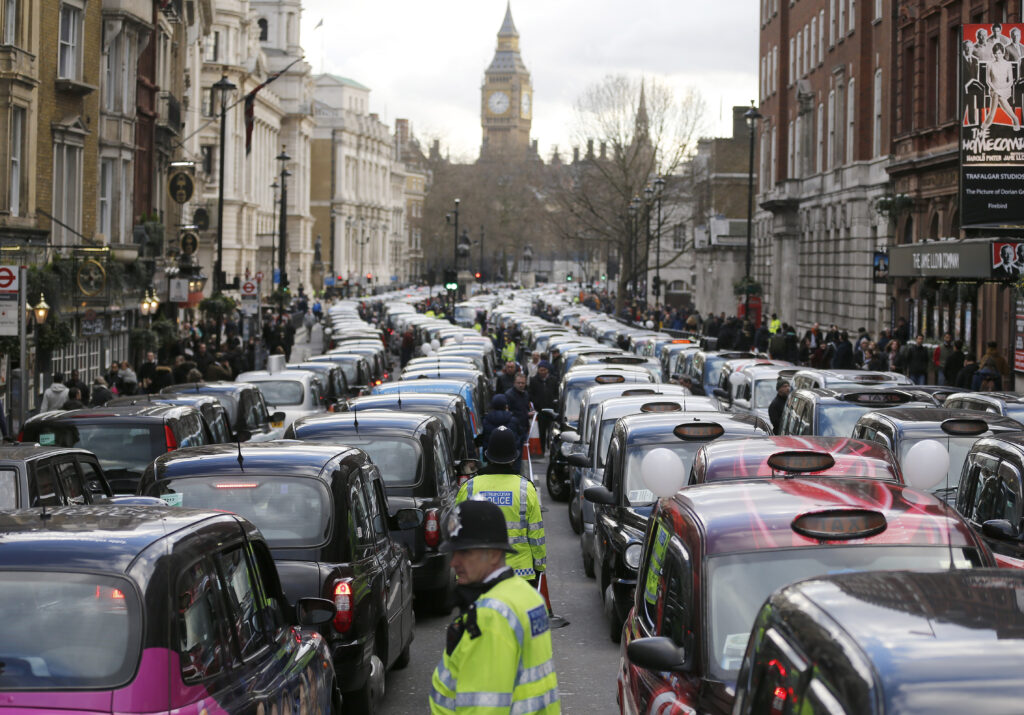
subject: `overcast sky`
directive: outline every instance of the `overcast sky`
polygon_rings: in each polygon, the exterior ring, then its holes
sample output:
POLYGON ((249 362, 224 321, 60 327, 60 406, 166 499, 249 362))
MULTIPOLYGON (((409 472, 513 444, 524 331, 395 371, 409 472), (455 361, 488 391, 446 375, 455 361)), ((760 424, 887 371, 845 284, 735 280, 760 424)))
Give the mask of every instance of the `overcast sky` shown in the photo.
MULTIPOLYGON (((758 7, 756 0, 538 0, 512 0, 512 14, 520 36, 520 48, 534 87, 532 135, 546 160, 555 144, 568 155, 574 102, 584 89, 609 74, 655 77, 679 90, 693 85, 702 92, 708 107, 708 134, 724 135, 730 132, 730 106, 747 103, 757 95, 758 7)), ((504 18, 506 0, 303 0, 302 43, 314 72, 325 71, 349 77, 371 88, 370 108, 392 127, 395 117, 409 118, 419 138, 440 138, 455 159, 475 160, 481 143, 480 87, 496 46, 496 34, 504 18), (323 27, 313 30, 322 18, 323 27)))

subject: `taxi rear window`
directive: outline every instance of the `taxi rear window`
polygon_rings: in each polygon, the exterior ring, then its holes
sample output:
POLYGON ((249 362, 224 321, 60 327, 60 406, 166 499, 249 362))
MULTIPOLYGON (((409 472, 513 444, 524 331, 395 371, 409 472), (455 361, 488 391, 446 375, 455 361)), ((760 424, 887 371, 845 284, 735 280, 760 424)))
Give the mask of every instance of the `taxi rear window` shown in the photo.
POLYGON ((4 618, 0 620, 0 649, 3 666, 0 670, 0 691, 21 690, 54 690, 113 689, 131 681, 141 654, 141 606, 133 588, 123 578, 93 574, 0 570, 0 600, 3 604, 4 618))
POLYGON ((0 471, 0 509, 14 509, 18 507, 18 475, 15 470, 8 468, 2 468, 0 471))
POLYGON ((306 478, 261 476, 244 473, 240 476, 222 477, 192 477, 160 481, 152 495, 159 497, 171 506, 222 510, 240 515, 250 521, 261 531, 271 548, 309 548, 318 546, 326 542, 332 526, 332 501, 326 486, 319 480, 306 478))
POLYGON ((261 381, 256 384, 264 399, 267 404, 276 406, 287 405, 301 405, 304 400, 304 388, 301 382, 293 380, 282 380, 278 381, 261 381))

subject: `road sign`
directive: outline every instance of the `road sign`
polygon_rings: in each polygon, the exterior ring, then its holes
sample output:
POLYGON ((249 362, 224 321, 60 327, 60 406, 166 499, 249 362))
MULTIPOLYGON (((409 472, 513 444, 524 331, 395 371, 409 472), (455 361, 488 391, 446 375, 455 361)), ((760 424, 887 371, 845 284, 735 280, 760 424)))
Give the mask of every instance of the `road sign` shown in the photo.
POLYGON ((276 268, 273 271, 273 282, 276 283, 280 283, 280 269, 276 268))
POLYGON ((253 295, 257 294, 257 286, 255 282, 251 281, 245 281, 241 287, 241 291, 243 295, 253 295))
POLYGON ((259 271, 255 274, 255 278, 257 282, 262 282, 264 275, 262 271, 259 271))
POLYGON ((19 336, 19 324, 22 311, 20 307, 20 290, 19 267, 0 266, 0 336, 19 336))
POLYGON ((324 285, 327 287, 333 287, 335 284, 335 276, 324 276, 324 285))
POLYGON ((174 278, 169 281, 169 302, 184 303, 188 301, 188 296, 189 280, 185 278, 174 278))
POLYGON ((256 315, 259 311, 259 287, 256 281, 244 281, 240 287, 241 293, 241 310, 244 315, 256 315))

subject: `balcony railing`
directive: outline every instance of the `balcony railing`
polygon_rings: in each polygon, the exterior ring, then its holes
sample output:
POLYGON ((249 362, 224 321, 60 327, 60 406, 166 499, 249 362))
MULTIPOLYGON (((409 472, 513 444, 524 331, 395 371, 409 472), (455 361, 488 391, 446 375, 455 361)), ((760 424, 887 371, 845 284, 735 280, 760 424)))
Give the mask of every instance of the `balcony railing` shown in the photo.
POLYGON ((158 126, 162 127, 176 135, 180 134, 181 128, 181 105, 179 100, 171 92, 159 92, 158 99, 158 126))

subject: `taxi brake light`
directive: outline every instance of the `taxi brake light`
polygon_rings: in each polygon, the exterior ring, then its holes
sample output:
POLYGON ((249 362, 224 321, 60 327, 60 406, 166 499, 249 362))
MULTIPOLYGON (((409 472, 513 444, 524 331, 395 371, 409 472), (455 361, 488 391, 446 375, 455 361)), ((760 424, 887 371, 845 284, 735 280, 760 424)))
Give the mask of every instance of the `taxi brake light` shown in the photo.
POLYGON ((693 422, 677 425, 673 430, 673 434, 678 438, 685 441, 702 441, 715 439, 723 435, 725 431, 723 426, 714 422, 693 422))
POLYGON ((675 412, 683 410, 677 402, 650 402, 644 404, 640 407, 641 412, 649 413, 660 412, 675 412))
POLYGON ((604 375, 599 375, 595 378, 595 382, 602 384, 608 384, 625 382, 625 377, 621 375, 603 374, 604 375))
POLYGON ((230 482, 228 483, 219 483, 214 485, 216 489, 250 489, 259 487, 257 482, 230 482))
POLYGON ((790 473, 799 473, 820 472, 834 467, 835 461, 832 455, 826 452, 810 451, 784 451, 772 454, 767 461, 768 466, 775 472, 790 473))
POLYGON ((174 451, 178 446, 177 440, 170 426, 165 424, 165 435, 166 451, 174 451))
POLYGON ((887 523, 884 515, 876 511, 857 509, 837 509, 800 515, 791 524, 791 528, 797 533, 810 538, 827 541, 867 538, 880 533, 886 529, 887 523))
POLYGON ((425 542, 428 547, 437 547, 440 542, 440 538, 439 517, 437 509, 429 509, 426 513, 424 521, 424 538, 425 542))
POLYGON ((335 583, 333 591, 334 601, 336 612, 333 621, 333 625, 336 631, 340 633, 346 633, 351 629, 353 620, 352 605, 352 596, 351 579, 341 579, 335 583))
POLYGON ((943 421, 940 426, 944 433, 953 436, 977 436, 982 434, 988 430, 988 425, 984 420, 974 419, 951 418, 943 421))

